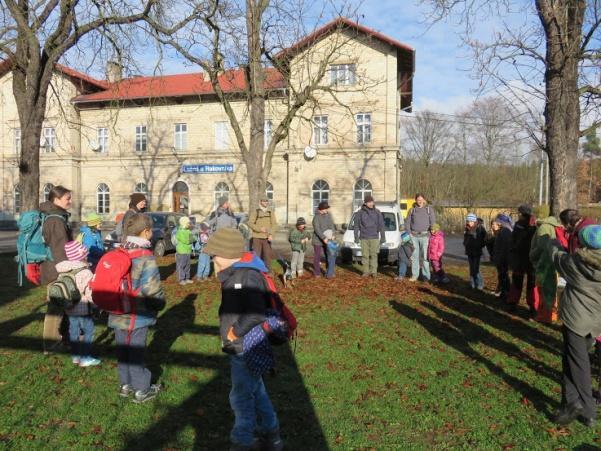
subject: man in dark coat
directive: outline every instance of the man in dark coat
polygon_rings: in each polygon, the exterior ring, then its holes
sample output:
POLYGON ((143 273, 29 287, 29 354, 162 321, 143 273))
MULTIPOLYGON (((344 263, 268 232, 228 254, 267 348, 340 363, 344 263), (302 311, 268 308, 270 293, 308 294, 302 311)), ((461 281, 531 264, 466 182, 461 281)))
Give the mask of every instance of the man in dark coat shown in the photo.
POLYGON ((354 238, 356 243, 360 241, 362 255, 363 277, 376 276, 378 267, 378 256, 380 249, 380 244, 386 242, 383 215, 375 206, 374 198, 370 195, 365 197, 364 203, 361 208, 356 214, 354 224, 354 238))

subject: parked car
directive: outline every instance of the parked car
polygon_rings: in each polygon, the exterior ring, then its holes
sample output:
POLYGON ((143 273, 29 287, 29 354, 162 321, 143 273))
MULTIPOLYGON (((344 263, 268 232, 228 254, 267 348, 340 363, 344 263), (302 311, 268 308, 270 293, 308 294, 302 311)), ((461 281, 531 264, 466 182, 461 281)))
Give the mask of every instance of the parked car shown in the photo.
MULTIPOLYGON (((376 202, 375 206, 383 215, 386 241, 380 246, 379 259, 382 263, 394 264, 398 259, 398 251, 400 244, 400 232, 404 226, 404 221, 399 202, 395 201, 391 202, 376 202)), ((360 261, 362 255, 360 244, 354 242, 354 232, 356 216, 359 210, 353 213, 348 225, 343 225, 344 234, 340 254, 343 263, 350 263, 354 261, 360 261)))

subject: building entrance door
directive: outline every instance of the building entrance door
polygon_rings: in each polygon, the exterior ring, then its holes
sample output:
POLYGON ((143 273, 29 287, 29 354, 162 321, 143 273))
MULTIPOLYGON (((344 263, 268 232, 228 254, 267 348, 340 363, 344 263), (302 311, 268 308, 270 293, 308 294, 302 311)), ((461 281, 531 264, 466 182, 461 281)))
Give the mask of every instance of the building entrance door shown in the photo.
POLYGON ((173 187, 173 211, 186 214, 189 214, 189 190, 188 185, 184 182, 178 180, 173 187))

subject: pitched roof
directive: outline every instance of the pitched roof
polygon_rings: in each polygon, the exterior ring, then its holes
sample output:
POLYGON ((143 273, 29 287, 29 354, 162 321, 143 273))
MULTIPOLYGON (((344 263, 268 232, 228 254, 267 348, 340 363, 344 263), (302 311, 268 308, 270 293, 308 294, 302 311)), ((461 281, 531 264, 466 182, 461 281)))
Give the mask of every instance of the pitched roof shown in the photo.
MULTIPOLYGON (((186 74, 167 75, 148 77, 136 77, 125 79, 119 82, 109 85, 108 89, 100 92, 79 96, 72 100, 76 103, 82 103, 155 98, 178 97, 214 94, 211 82, 203 73, 192 73, 186 74)), ((224 92, 230 93, 243 91, 245 84, 244 72, 240 69, 227 71, 219 76, 219 83, 224 92)), ((281 73, 272 68, 266 68, 265 89, 277 89, 285 86, 284 79, 281 73)))
POLYGON ((352 29, 359 33, 361 33, 388 44, 400 51, 413 53, 415 49, 410 46, 387 36, 373 29, 360 24, 344 17, 338 17, 306 36, 290 47, 279 52, 275 58, 281 58, 294 55, 304 48, 315 43, 328 34, 333 31, 341 29, 352 29))

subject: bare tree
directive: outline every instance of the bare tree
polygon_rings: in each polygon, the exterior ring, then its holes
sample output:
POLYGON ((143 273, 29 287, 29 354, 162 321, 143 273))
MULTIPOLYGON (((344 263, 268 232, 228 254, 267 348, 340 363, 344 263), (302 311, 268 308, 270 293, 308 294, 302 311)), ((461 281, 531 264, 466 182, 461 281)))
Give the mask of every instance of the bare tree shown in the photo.
MULTIPOLYGON (((130 1, 124 0, 87 1, 83 0, 45 0, 41 1, 21 0, 1 0, 0 5, 0 56, 11 68, 13 80, 13 92, 16 101, 22 136, 19 163, 20 182, 23 195, 23 206, 27 209, 37 208, 39 200, 39 178, 40 172, 39 157, 41 132, 46 111, 49 89, 56 65, 67 53, 81 43, 83 39, 95 34, 103 36, 110 45, 116 45, 118 41, 114 33, 121 26, 138 22, 148 16, 153 8, 159 5, 159 0, 130 1)), ((90 53, 96 51, 90 47, 90 53)))
POLYGON ((531 136, 548 153, 551 177, 551 209, 554 214, 577 203, 577 158, 579 138, 601 123, 599 103, 601 96, 598 76, 599 46, 598 30, 601 23, 601 2, 597 0, 535 0, 529 4, 508 0, 422 0, 432 7, 430 19, 434 22, 456 14, 465 27, 462 35, 474 54, 474 69, 481 77, 483 90, 492 87, 506 94, 520 112, 529 118, 523 120, 533 124, 531 136), (505 23, 503 31, 495 34, 491 42, 483 43, 474 38, 477 20, 484 15, 504 16, 517 10, 526 20, 525 25, 513 27, 505 23), (538 99, 544 107, 544 140, 538 137, 539 110, 534 99, 538 99), (581 131, 581 115, 587 118, 587 126, 581 131))
POLYGON ((436 114, 429 110, 425 110, 407 118, 406 123, 406 131, 408 142, 407 148, 412 155, 426 167, 435 162, 444 163, 449 160, 453 153, 452 130, 453 126, 449 121, 439 118, 436 114))

